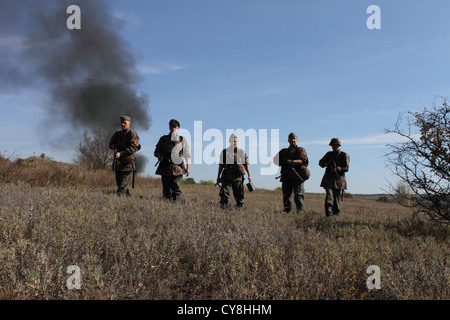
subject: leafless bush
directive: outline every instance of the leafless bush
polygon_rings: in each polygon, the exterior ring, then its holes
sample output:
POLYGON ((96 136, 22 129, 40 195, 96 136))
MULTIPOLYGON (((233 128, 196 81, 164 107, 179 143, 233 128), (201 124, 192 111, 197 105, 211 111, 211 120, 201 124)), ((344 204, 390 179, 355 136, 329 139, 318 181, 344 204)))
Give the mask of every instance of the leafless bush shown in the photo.
MULTIPOLYGON (((444 223, 450 224, 450 109, 447 100, 443 98, 442 106, 425 109, 421 112, 407 112, 406 127, 402 127, 402 117, 400 116, 393 130, 386 129, 385 133, 392 133, 402 138, 404 142, 388 145, 389 152, 385 155, 388 165, 396 176, 400 178, 404 185, 408 186, 414 196, 413 198, 407 199, 400 197, 407 205, 416 207, 416 213, 424 213, 433 220, 444 223)), ((401 190, 395 190, 397 195, 402 195, 401 190)))
POLYGON ((111 132, 107 130, 102 129, 98 129, 93 132, 91 137, 86 129, 84 133, 84 141, 80 143, 77 153, 75 157, 75 163, 82 167, 92 170, 95 169, 106 169, 111 165, 113 157, 112 152, 109 147, 109 141, 111 136, 111 132))
POLYGON ((17 163, 17 161, 12 162, 10 159, 13 155, 7 156, 6 155, 6 151, 3 153, 0 152, 0 172, 1 182, 3 182, 7 183, 11 182, 13 178, 16 171, 17 163))

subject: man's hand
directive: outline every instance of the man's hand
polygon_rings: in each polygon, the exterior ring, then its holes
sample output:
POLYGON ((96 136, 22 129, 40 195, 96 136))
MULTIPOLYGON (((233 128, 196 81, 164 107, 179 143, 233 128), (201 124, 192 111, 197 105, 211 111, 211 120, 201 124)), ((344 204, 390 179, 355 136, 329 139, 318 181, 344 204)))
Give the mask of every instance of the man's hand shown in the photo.
POLYGON ((117 152, 115 155, 115 159, 121 158, 120 157, 120 152, 117 152))
POLYGON ((288 158, 283 158, 282 161, 283 165, 290 167, 293 165, 293 160, 287 159, 288 158))

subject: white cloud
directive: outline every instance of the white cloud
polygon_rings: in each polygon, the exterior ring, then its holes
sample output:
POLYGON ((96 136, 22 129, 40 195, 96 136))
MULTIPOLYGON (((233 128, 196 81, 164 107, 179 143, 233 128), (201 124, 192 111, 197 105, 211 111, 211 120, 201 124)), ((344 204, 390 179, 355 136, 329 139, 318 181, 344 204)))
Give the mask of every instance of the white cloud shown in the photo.
POLYGON ((144 65, 138 66, 138 70, 140 73, 147 74, 162 74, 175 71, 176 71, 187 68, 185 66, 177 65, 179 64, 167 63, 161 63, 161 64, 150 66, 146 66, 144 65))
POLYGON ((37 40, 32 38, 19 36, 8 36, 6 37, 0 37, 0 51, 19 51, 38 47, 42 47, 50 45, 52 43, 37 40))
POLYGON ((118 12, 113 12, 112 15, 116 18, 125 22, 127 26, 129 26, 135 28, 135 29, 140 27, 141 25, 141 19, 137 16, 126 12, 122 12, 116 11, 118 12))
POLYGON ((16 36, 11 36, 7 37, 0 37, 0 47, 4 48, 8 50, 22 50, 28 47, 29 46, 27 43, 27 39, 22 37, 16 36))
MULTIPOLYGON (((383 147, 387 144, 407 142, 408 139, 393 133, 382 133, 363 137, 341 138, 341 143, 344 145, 379 145, 383 147)), ((320 140, 306 141, 302 144, 307 145, 328 145, 331 139, 322 139, 320 140)), ((415 139, 418 138, 418 134, 414 134, 411 136, 415 139)))

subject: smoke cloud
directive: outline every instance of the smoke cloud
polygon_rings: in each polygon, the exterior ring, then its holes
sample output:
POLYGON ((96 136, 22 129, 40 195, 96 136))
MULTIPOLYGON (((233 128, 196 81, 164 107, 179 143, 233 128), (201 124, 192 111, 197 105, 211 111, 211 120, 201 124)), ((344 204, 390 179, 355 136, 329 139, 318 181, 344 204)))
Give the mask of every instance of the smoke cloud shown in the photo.
POLYGON ((147 131, 151 125, 148 95, 137 92, 137 86, 141 80, 137 71, 136 62, 128 44, 118 33, 124 23, 111 13, 111 4, 101 0, 42 0, 38 1, 22 0, 0 0, 0 53, 4 58, 0 64, 0 91, 16 91, 31 87, 38 88, 48 94, 47 115, 44 125, 46 129, 45 141, 62 148, 70 137, 77 134, 81 137, 84 130, 107 129, 113 130, 119 128, 119 116, 123 114, 131 115, 132 125, 136 130, 147 131), (70 15, 65 12, 70 5, 78 5, 81 10, 81 30, 69 30, 65 24, 70 15), (53 136, 49 142, 48 130, 65 127, 63 135, 53 136))

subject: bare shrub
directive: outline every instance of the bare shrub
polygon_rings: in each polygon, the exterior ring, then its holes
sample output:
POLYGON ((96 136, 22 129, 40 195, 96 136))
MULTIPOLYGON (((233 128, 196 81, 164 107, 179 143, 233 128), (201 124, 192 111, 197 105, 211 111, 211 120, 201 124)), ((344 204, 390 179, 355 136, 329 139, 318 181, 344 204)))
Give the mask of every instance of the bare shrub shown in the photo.
POLYGON ((343 198, 346 199, 352 199, 353 197, 354 196, 350 193, 346 192, 343 193, 343 198))
POLYGON ((78 165, 85 168, 93 170, 96 169, 106 169, 112 164, 113 156, 112 152, 109 147, 109 140, 111 135, 110 131, 103 129, 98 129, 93 131, 92 137, 87 130, 84 133, 84 141, 80 143, 74 162, 78 165))
MULTIPOLYGON (((386 128, 385 133, 392 133, 403 139, 403 142, 388 145, 389 151, 385 156, 389 167, 392 171, 411 191, 414 196, 415 200, 407 196, 403 197, 403 190, 394 190, 396 195, 400 195, 401 201, 406 202, 407 207, 413 205, 418 213, 424 213, 432 220, 448 224, 450 220, 450 109, 446 99, 442 98, 442 105, 414 113, 408 111, 405 128, 403 125, 401 115, 392 130, 386 128)), ((405 188, 401 184, 399 188, 405 188)))
POLYGON ((408 184, 402 181, 398 182, 394 190, 394 198, 397 202, 403 206, 408 207, 415 207, 417 204, 417 200, 408 184))
POLYGON ((17 165, 17 161, 12 162, 10 159, 12 155, 8 156, 6 156, 6 150, 4 154, 0 152, 0 172, 1 182, 8 183, 12 181, 14 177, 16 170, 17 165))

